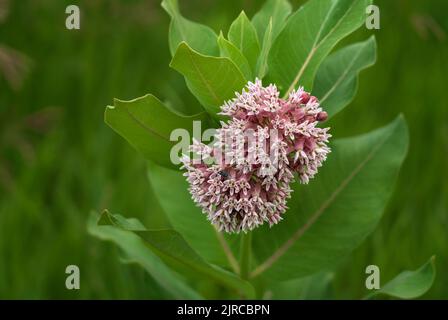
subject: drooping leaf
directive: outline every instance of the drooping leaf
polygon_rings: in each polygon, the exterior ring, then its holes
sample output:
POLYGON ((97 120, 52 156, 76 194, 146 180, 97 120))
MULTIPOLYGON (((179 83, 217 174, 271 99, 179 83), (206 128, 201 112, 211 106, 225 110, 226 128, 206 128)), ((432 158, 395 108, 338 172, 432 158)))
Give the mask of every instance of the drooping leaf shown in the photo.
POLYGON ((267 61, 270 48, 271 48, 273 35, 272 34, 272 29, 273 25, 272 22, 272 18, 269 22, 268 26, 264 35, 263 43, 259 58, 258 57, 256 72, 258 78, 261 79, 265 76, 268 70, 268 63, 267 61))
POLYGON ((251 67, 252 71, 255 72, 258 56, 260 52, 260 46, 257 34, 257 32, 251 22, 243 11, 231 25, 228 34, 228 38, 243 54, 247 59, 251 67))
POLYGON ((323 62, 317 72, 313 91, 313 95, 319 98, 321 104, 330 117, 343 109, 354 97, 356 93, 358 84, 358 78, 359 72, 375 63, 376 59, 376 44, 375 37, 371 36, 368 40, 348 46, 327 57, 323 62))
POLYGON ((435 264, 435 259, 434 255, 431 259, 418 269, 413 271, 405 271, 401 273, 381 288, 370 294, 367 298, 371 298, 378 295, 383 294, 403 299, 414 299, 426 293, 431 287, 434 281, 436 273, 435 264))
POLYGON ((259 266, 253 271, 252 276, 257 276, 263 273, 272 279, 285 280, 307 276, 331 267, 358 246, 375 227, 380 219, 385 206, 392 191, 397 174, 407 152, 408 136, 405 120, 400 116, 388 126, 357 137, 337 140, 332 144, 332 152, 316 177, 307 185, 294 184, 292 197, 287 204, 290 208, 284 216, 284 220, 273 228, 263 227, 254 232, 254 248, 259 266))
POLYGON ((208 118, 206 112, 191 116, 185 116, 172 111, 166 107, 153 95, 148 95, 129 101, 114 99, 114 106, 107 106, 105 113, 105 122, 125 139, 146 158, 166 167, 176 167, 172 162, 170 158, 170 154, 171 148, 178 142, 169 140, 173 129, 182 128, 192 133, 193 121, 201 121, 203 126, 208 126, 208 118))
MULTIPOLYGON (((126 260, 134 262, 142 266, 153 278, 156 282, 176 299, 203 299, 200 295, 187 285, 181 277, 165 265, 159 257, 150 251, 138 236, 129 232, 111 226, 97 225, 98 214, 93 213, 89 216, 88 225, 88 232, 92 235, 100 239, 110 241, 116 244, 123 251, 126 256, 126 260)), ((131 219, 127 221, 128 226, 139 227, 138 221, 131 219)))
POLYGON ((272 39, 275 39, 284 26, 287 18, 291 13, 292 7, 288 0, 267 0, 259 11, 253 16, 252 23, 257 31, 258 37, 261 41, 265 36, 265 33, 270 22, 272 19, 272 29, 271 31, 272 35, 272 39))
POLYGON ((181 234, 190 246, 207 261, 222 266, 226 266, 236 268, 232 263, 237 255, 238 239, 236 236, 226 236, 222 233, 218 233, 198 207, 194 203, 188 190, 188 183, 180 170, 176 171, 161 167, 153 163, 149 163, 148 173, 149 179, 159 202, 167 216, 174 229, 181 234))
POLYGON ((268 59, 270 78, 287 94, 299 85, 304 86, 306 90, 312 90, 314 76, 320 64, 337 42, 361 26, 365 20, 365 8, 370 4, 372 0, 331 0, 327 1, 315 0, 310 0, 290 17, 285 26, 273 44, 268 59))
POLYGON ((219 51, 217 43, 217 36, 213 30, 207 26, 191 21, 183 17, 180 12, 177 0, 163 0, 161 5, 170 16, 171 20, 169 34, 169 46, 171 54, 174 55, 177 48, 182 41, 186 42, 191 48, 203 54, 210 55, 218 55, 219 51))
POLYGON ((222 284, 237 291, 242 292, 247 298, 253 298, 255 293, 253 287, 246 281, 242 280, 235 275, 225 270, 207 263, 192 249, 179 233, 173 230, 144 230, 140 227, 134 228, 122 217, 118 215, 113 215, 106 211, 102 214, 109 217, 103 219, 103 223, 108 220, 111 224, 124 230, 131 231, 143 239, 146 245, 169 266, 182 272, 203 279, 204 277, 222 284))
POLYGON ((190 90, 213 117, 218 118, 217 114, 220 110, 219 107, 226 101, 233 98, 235 92, 240 92, 246 83, 243 74, 230 59, 222 57, 213 57, 203 55, 195 51, 183 41, 179 46, 170 64, 171 67, 183 74, 190 90))
POLYGON ((218 38, 218 42, 220 50, 221 56, 228 58, 238 67, 244 76, 246 81, 252 80, 252 71, 248 61, 242 53, 236 46, 226 39, 224 37, 221 32, 218 38))

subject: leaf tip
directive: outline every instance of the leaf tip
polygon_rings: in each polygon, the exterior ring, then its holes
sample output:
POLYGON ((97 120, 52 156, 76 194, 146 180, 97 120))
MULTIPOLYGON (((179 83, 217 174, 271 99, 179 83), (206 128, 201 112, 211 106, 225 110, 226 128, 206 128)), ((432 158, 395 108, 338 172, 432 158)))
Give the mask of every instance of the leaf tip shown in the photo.
POLYGON ((245 18, 248 19, 248 18, 244 10, 242 10, 239 15, 239 17, 245 18))
POLYGON ((111 225, 109 217, 110 214, 108 210, 106 209, 104 209, 97 220, 97 225, 100 226, 111 225))

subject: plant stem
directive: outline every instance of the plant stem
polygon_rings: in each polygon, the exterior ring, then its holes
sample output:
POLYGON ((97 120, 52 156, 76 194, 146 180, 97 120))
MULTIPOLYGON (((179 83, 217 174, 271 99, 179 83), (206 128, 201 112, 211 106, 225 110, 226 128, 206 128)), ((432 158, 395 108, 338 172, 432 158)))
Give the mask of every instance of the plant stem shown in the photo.
POLYGON ((247 280, 249 277, 250 272, 251 256, 252 232, 249 232, 246 234, 243 233, 241 238, 240 259, 240 274, 241 278, 247 280))

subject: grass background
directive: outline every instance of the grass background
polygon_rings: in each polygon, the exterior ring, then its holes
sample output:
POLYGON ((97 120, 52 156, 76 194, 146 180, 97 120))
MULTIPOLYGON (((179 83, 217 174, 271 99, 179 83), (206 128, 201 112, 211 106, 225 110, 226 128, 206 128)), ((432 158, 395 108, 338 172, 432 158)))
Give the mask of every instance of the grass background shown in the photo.
MULTIPOLYGON (((114 97, 128 100, 151 92, 163 99, 168 98, 180 108, 191 109, 199 103, 186 91, 183 79, 168 67, 169 57, 167 37, 169 19, 156 0, 88 0, 82 1, 32 0, 0 1, 0 299, 31 298, 163 298, 167 296, 143 270, 136 266, 121 264, 118 250, 112 245, 93 238, 86 233, 86 221, 89 211, 106 209, 126 215, 138 217, 148 225, 161 226, 166 223, 144 174, 145 161, 122 139, 103 123, 103 109, 114 97), (65 28, 65 6, 77 3, 81 9, 81 31, 70 31, 65 28), (65 290, 65 266, 77 264, 81 271, 81 291, 65 290), (14 58, 5 62, 4 51, 14 58)), ((378 63, 362 73, 357 98, 331 121, 333 136, 340 137, 366 132, 387 123, 402 112, 409 123, 411 141, 409 153, 402 169, 394 195, 377 230, 350 256, 338 267, 334 287, 337 298, 361 298, 365 293, 365 267, 370 264, 379 265, 383 284, 404 269, 415 269, 435 253, 438 272, 434 286, 423 298, 448 298, 448 183, 447 164, 448 144, 448 107, 446 98, 448 77, 448 1, 377 0, 381 13, 381 30, 370 31, 363 28, 342 43, 364 39, 374 33, 378 42, 378 63)), ((183 13, 190 18, 210 25, 218 32, 227 28, 243 7, 250 17, 261 6, 261 1, 249 0, 190 0, 181 2, 183 13)), ((292 1, 295 8, 304 1, 292 1)))

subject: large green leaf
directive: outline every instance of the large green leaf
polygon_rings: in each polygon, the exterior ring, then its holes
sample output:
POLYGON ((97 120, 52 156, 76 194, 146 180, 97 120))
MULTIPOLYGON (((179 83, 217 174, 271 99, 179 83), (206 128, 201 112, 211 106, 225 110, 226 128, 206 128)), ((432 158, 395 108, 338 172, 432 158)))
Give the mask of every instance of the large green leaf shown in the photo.
POLYGON ((218 118, 217 114, 220 110, 219 107, 226 101, 234 97, 235 92, 240 92, 246 83, 243 75, 236 65, 230 59, 223 57, 214 57, 202 55, 191 48, 183 41, 179 46, 170 64, 170 66, 182 74, 186 78, 188 87, 209 113, 216 118, 218 118))
POLYGON ((168 265, 181 272, 202 280, 206 278, 226 286, 244 294, 247 298, 253 298, 255 294, 253 287, 248 282, 241 279, 231 273, 216 266, 211 265, 205 262, 188 244, 179 233, 173 230, 147 230, 143 228, 141 224, 136 228, 120 215, 113 215, 106 211, 104 212, 100 223, 108 223, 124 230, 131 231, 143 239, 146 245, 168 265))
POLYGON ((264 38, 268 26, 270 21, 272 20, 272 40, 276 37, 283 27, 287 18, 290 14, 292 10, 292 7, 288 0, 267 0, 262 7, 259 12, 255 14, 252 20, 252 23, 257 31, 258 37, 260 40, 264 38))
MULTIPOLYGON (((142 266, 153 278, 158 284, 177 299, 201 299, 202 297, 187 285, 181 277, 166 266, 158 256, 151 252, 137 235, 111 226, 101 226, 97 224, 98 214, 93 213, 89 216, 88 225, 88 232, 95 237, 115 243, 122 250, 126 256, 126 260, 134 262, 142 266)), ((128 226, 138 227, 140 224, 133 219, 126 220, 128 226)))
POLYGON ((436 273, 435 265, 434 261, 436 257, 433 257, 417 270, 411 271, 405 271, 401 273, 381 288, 370 294, 367 298, 371 298, 380 294, 388 295, 394 297, 405 299, 411 299, 419 297, 428 291, 431 287, 434 281, 436 273))
POLYGON ((394 182, 407 151, 408 141, 407 127, 404 119, 400 116, 388 126, 357 137, 337 140, 332 144, 332 152, 316 177, 307 185, 295 184, 293 196, 288 203, 290 208, 284 216, 285 220, 272 228, 264 227, 254 231, 254 249, 260 265, 253 271, 252 276, 257 276, 264 272, 268 278, 283 280, 302 277, 330 268, 354 249, 373 231, 381 217, 385 206, 394 186, 394 182))
POLYGON ((181 42, 184 41, 190 45, 195 50, 203 54, 210 55, 216 55, 219 53, 218 46, 216 41, 217 37, 214 31, 207 26, 194 22, 190 21, 182 16, 180 12, 177 0, 162 0, 162 6, 171 17, 171 20, 169 34, 169 46, 172 56, 181 42))
POLYGON ((358 75, 360 71, 374 64, 376 60, 376 44, 375 37, 371 36, 368 40, 348 46, 340 50, 326 58, 317 72, 313 91, 313 95, 317 96, 320 100, 321 104, 330 117, 334 115, 345 107, 352 100, 356 93, 358 84, 358 75))
POLYGON ((252 80, 252 71, 248 61, 239 49, 231 42, 224 38, 223 34, 221 33, 218 38, 218 42, 220 51, 222 57, 226 57, 233 61, 240 70, 244 76, 247 81, 252 80))
POLYGON ((157 98, 152 95, 147 95, 140 98, 128 101, 114 99, 114 106, 107 106, 105 113, 105 122, 118 133, 147 158, 161 165, 169 167, 175 167, 170 158, 170 153, 171 149, 176 142, 170 140, 170 135, 173 130, 179 128, 183 128, 192 133, 193 121, 201 121, 202 125, 208 127, 208 117, 205 112, 191 116, 184 116, 169 109, 162 104, 157 98))
POLYGON ((365 7, 370 4, 372 0, 310 0, 290 17, 271 48, 268 61, 270 79, 288 93, 299 86, 304 86, 307 91, 312 89, 314 76, 320 64, 337 42, 361 26, 365 19, 365 7))
POLYGON ((243 11, 238 17, 231 25, 228 34, 228 38, 243 54, 247 59, 253 71, 255 72, 257 61, 260 51, 260 45, 258 39, 257 32, 251 22, 243 11))
POLYGON ((188 183, 180 170, 176 171, 161 167, 153 163, 149 163, 148 176, 153 189, 173 228, 181 234, 190 246, 209 262, 222 266, 234 267, 232 269, 237 269, 235 262, 237 254, 238 240, 238 236, 229 236, 219 232, 214 228, 201 211, 194 203, 188 190, 188 183))

